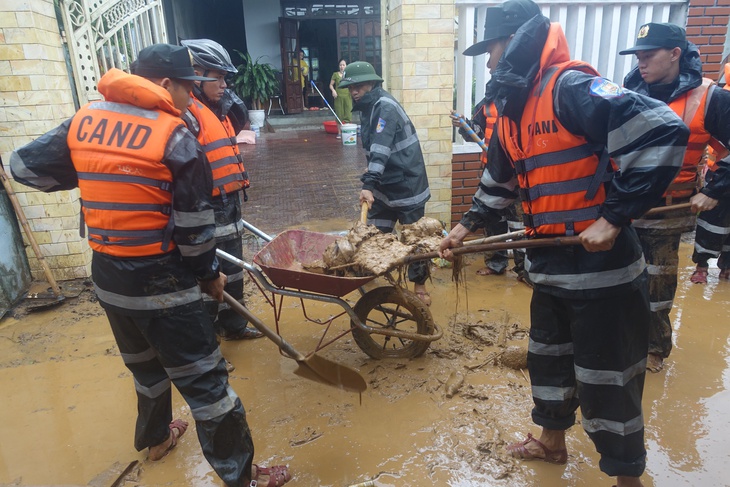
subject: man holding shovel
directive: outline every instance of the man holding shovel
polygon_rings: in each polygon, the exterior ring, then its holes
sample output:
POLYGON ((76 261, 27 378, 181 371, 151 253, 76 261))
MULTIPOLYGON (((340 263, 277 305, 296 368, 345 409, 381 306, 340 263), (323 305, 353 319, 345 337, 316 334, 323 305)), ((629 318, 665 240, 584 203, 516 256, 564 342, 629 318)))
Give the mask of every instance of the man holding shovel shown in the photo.
POLYGON ((134 377, 138 413, 134 444, 138 451, 148 448, 150 461, 160 460, 174 448, 189 426, 183 419, 172 420, 172 382, 190 407, 203 453, 220 478, 230 487, 250 486, 261 474, 270 476, 264 487, 279 486, 291 478, 285 467, 259 468, 252 464, 254 448, 243 405, 229 384, 227 371, 208 315, 203 304, 201 290, 222 301, 225 279, 215 255, 215 223, 211 201, 212 175, 203 150, 179 117, 188 105, 194 81, 211 81, 195 75, 187 48, 160 43, 141 50, 133 68, 135 76, 113 68, 99 80, 98 89, 106 100, 89 103, 62 125, 13 153, 9 164, 17 182, 48 192, 79 188, 92 256, 92 275, 97 296, 106 313, 123 361, 134 377))
MULTIPOLYGON (((245 110, 243 103, 231 90, 227 89, 226 77, 237 72, 227 51, 217 42, 207 39, 194 39, 180 42, 192 53, 194 69, 197 75, 214 79, 214 81, 195 81, 192 102, 182 116, 188 128, 196 137, 205 152, 213 174, 213 185, 212 198, 216 223, 216 247, 240 259, 243 255, 242 235, 243 231, 242 204, 246 199, 246 190, 250 184, 236 140, 236 134, 243 128, 240 119, 245 110)), ((258 338, 264 335, 257 330, 247 326, 247 321, 224 303, 220 304, 206 295, 206 306, 211 314, 217 334, 225 340, 236 340, 258 338)), ((228 276, 225 291, 244 304, 244 273, 240 267, 227 261, 222 261, 222 272, 228 276)))
MULTIPOLYGON (((414 223, 424 216, 426 202, 431 198, 424 160, 416 130, 403 108, 391 95, 379 86, 383 80, 376 74, 372 65, 366 62, 358 61, 347 65, 339 87, 348 88, 354 103, 352 111, 360 111, 362 144, 367 152, 368 168, 361 178, 363 184, 359 199, 361 204, 368 203, 368 221, 384 233, 393 232, 397 222, 404 224, 414 223)), ((426 305, 430 305, 431 299, 425 285, 428 275, 428 264, 423 261, 408 266, 408 279, 414 283, 414 292, 426 305)))
MULTIPOLYGON (((699 180, 698 167, 704 157, 707 146, 713 139, 723 147, 730 147, 730 92, 718 89, 710 79, 703 77, 699 49, 692 43, 687 41, 683 27, 668 23, 649 23, 640 27, 634 47, 621 51, 621 55, 636 55, 639 64, 624 78, 624 87, 666 103, 682 118, 691 131, 690 139, 681 169, 664 196, 660 206, 686 203, 691 199, 695 215, 686 210, 676 210, 638 219, 633 224, 641 241, 650 272, 651 319, 649 333, 650 340, 647 367, 652 372, 660 371, 672 348, 672 329, 670 315, 677 286, 677 277, 681 234, 695 229, 696 212, 713 209, 723 191, 712 190, 721 177, 698 193, 699 180)), ((707 279, 707 261, 698 266, 690 280, 695 283, 705 283, 707 279)))
POLYGON ((531 304, 531 324, 528 362, 534 406, 531 417, 542 431, 506 448, 516 458, 564 465, 568 460, 564 432, 575 424, 577 407, 581 406, 583 426, 601 456, 600 469, 615 478, 618 487, 638 487, 645 467, 644 427, 641 403, 645 373, 649 308, 646 268, 638 238, 630 222, 650 209, 670 183, 681 164, 689 130, 665 104, 625 90, 598 75, 590 65, 571 59, 561 26, 536 12, 532 0, 509 0, 501 5, 505 21, 518 27, 506 42, 487 89, 499 111, 497 128, 500 144, 490 144, 484 184, 485 194, 441 243, 441 254, 447 258, 469 232, 484 226, 492 214, 508 206, 520 191, 528 237, 578 235, 582 245, 527 249, 526 269, 534 286, 531 304))

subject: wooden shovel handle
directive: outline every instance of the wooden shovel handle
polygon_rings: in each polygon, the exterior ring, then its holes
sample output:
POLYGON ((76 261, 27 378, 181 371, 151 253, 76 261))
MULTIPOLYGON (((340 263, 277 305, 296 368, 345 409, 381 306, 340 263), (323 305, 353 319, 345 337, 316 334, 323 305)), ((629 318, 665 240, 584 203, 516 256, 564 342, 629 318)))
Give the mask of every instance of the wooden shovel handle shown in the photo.
POLYGON ((367 222, 368 205, 367 202, 363 201, 361 207, 360 217, 360 221, 364 224, 368 223, 367 222))

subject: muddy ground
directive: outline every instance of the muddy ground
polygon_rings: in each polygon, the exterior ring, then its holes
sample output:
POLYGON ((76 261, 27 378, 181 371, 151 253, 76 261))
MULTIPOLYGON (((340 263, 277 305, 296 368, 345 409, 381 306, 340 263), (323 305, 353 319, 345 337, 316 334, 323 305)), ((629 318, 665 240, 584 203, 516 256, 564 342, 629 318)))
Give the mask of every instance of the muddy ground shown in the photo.
MULTIPOLYGON (((434 269, 431 312, 445 333, 421 358, 377 360, 367 357, 348 334, 321 352, 323 356, 358 369, 370 386, 361 397, 293 375, 297 363, 280 355, 269 339, 222 343, 223 354, 236 366, 230 381, 245 405, 256 445, 256 463, 287 463, 294 473, 293 486, 346 486, 374 478, 375 486, 610 486, 613 482, 597 470, 598 456, 579 424, 568 435, 569 461, 567 466, 515 462, 503 453, 504 444, 538 431, 530 422, 531 399, 527 373, 501 365, 507 347, 527 347, 529 289, 512 275, 483 277, 475 275, 481 261, 474 258, 466 269, 467 284, 456 293, 449 269, 434 269), (454 392, 459 375, 464 376, 464 384, 454 392)), ((25 313, 21 305, 0 322, 0 485, 79 485, 110 486, 130 462, 139 461, 120 486, 222 486, 202 456, 193 426, 170 456, 154 464, 132 446, 136 399, 131 376, 123 365, 104 315, 90 290, 47 311, 25 313)), ((730 282, 718 282, 716 268, 710 270, 710 282, 704 286, 689 284, 691 247, 683 243, 680 283, 674 310, 675 348, 664 372, 647 376, 644 404, 647 427, 648 468, 643 480, 646 486, 730 486, 726 471, 730 430, 730 282)), ((304 322, 300 301, 285 299, 280 333, 298 349, 307 352, 315 348, 323 327, 304 322)), ((271 309, 258 294, 249 300, 251 309, 270 326, 275 326, 271 309)), ((308 315, 324 318, 342 309, 305 300, 308 315)), ((177 394, 173 397, 176 416, 191 420, 187 407, 177 394)), ((349 327, 344 317, 332 324, 338 332, 349 327)), ((355 292, 346 297, 352 305, 359 296, 355 292)))

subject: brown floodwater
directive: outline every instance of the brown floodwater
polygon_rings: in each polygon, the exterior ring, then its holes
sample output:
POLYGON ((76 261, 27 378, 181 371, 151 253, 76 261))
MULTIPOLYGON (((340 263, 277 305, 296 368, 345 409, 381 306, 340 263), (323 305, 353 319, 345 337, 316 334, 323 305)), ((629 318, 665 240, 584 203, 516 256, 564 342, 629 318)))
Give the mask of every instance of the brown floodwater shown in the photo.
MULTIPOLYGON (((491 486, 612 486, 612 480, 598 471, 598 454, 578 423, 568 434, 569 460, 567 466, 515 462, 504 454, 504 445, 538 429, 530 422, 531 397, 527 373, 499 366, 500 351, 509 346, 527 346, 529 289, 512 275, 483 277, 474 275, 481 262, 474 256, 466 270, 466 285, 457 290, 451 281, 451 269, 436 269, 433 273, 431 312, 445 333, 421 358, 376 360, 367 357, 349 334, 318 353, 359 371, 370 386, 360 397, 295 375, 296 362, 280 355, 271 340, 222 342, 223 354, 237 367, 229 379, 245 405, 256 447, 255 462, 263 465, 287 463, 295 476, 289 485, 344 487, 373 478, 377 487, 444 485, 454 487, 491 486), (464 375, 464 384, 452 398, 446 398, 446 382, 454 371, 464 375)), ((56 308, 22 315, 22 309, 0 321, 0 485, 111 485, 120 470, 136 459, 140 462, 121 486, 222 486, 202 455, 192 425, 175 450, 160 462, 147 462, 145 452, 134 451, 135 394, 131 376, 122 362, 103 313, 88 291, 56 308)), ((644 400, 648 465, 643 479, 645 486, 729 486, 726 467, 730 434, 730 282, 718 282, 716 268, 711 268, 708 285, 689 285, 691 248, 683 243, 677 296, 673 314, 675 348, 663 372, 647 376, 644 400)), ((307 353, 315 349, 324 327, 304 321, 301 302, 286 298, 279 331, 297 350, 307 353)), ((343 310, 337 306, 305 301, 307 315, 324 319, 343 310)), ((271 309, 259 296, 249 299, 250 309, 268 325, 275 327, 271 309)), ((191 421, 188 406, 174 393, 174 415, 191 421)), ((336 319, 329 334, 348 329, 348 319, 336 319)), ((353 307, 359 294, 353 293, 346 297, 353 307)), ((369 287, 387 284, 377 279, 369 287)))

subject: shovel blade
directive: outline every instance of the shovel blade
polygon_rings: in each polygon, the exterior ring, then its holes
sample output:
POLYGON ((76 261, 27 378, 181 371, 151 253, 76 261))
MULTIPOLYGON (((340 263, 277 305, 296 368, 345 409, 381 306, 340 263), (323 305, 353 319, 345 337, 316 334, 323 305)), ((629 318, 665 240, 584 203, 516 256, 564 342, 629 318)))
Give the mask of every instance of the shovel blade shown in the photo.
POLYGON ((299 365, 295 372, 295 374, 301 377, 337 387, 346 391, 361 393, 367 389, 367 384, 365 380, 357 371, 346 366, 329 360, 318 355, 314 354, 301 361, 297 361, 299 365))

